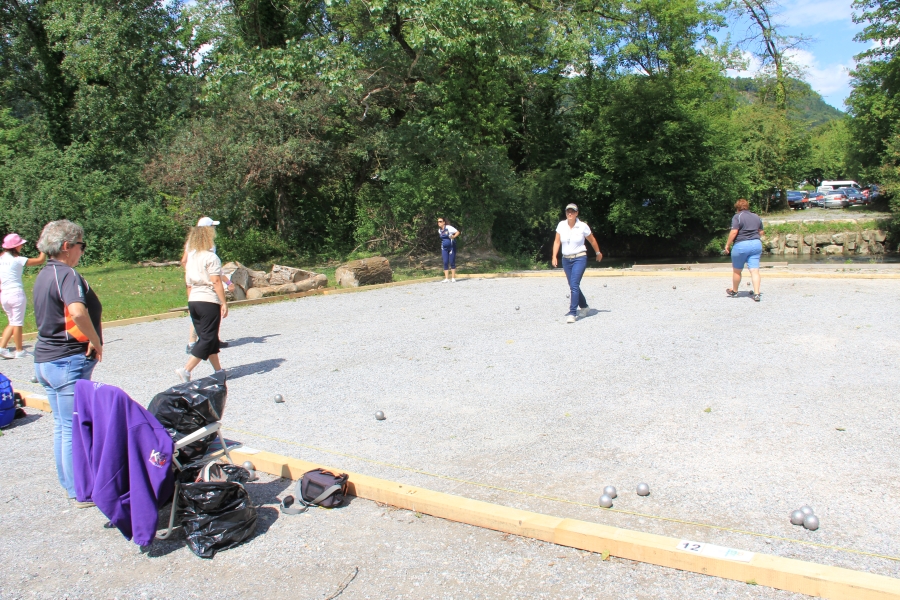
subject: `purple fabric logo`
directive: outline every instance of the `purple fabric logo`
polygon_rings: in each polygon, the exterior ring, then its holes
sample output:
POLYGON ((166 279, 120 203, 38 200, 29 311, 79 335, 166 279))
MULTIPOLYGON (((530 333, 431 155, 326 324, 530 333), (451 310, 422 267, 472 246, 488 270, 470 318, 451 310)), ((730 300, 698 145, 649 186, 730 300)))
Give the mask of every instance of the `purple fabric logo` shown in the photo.
POLYGON ((167 454, 160 452, 156 450, 152 450, 150 454, 149 461, 152 465, 162 468, 167 464, 169 458, 167 454))

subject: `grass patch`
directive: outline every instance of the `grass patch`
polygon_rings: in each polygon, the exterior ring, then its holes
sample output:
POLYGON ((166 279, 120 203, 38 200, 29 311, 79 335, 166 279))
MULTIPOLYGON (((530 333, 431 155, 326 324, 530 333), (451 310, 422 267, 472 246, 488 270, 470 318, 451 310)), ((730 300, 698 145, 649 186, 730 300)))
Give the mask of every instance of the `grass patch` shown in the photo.
POLYGON ((789 222, 771 225, 764 222, 766 234, 782 233, 787 234, 804 234, 835 233, 849 231, 859 231, 875 229, 887 229, 890 221, 886 219, 874 220, 860 220, 855 223, 847 221, 803 222, 789 222))
MULTIPOLYGON (((111 263, 104 265, 77 267, 77 271, 85 278, 98 295, 103 306, 103 322, 147 315, 163 313, 172 308, 186 305, 186 294, 183 269, 176 267, 142 268, 119 263, 111 263)), ((24 330, 26 333, 36 331, 33 308, 32 290, 37 274, 42 267, 26 269, 23 280, 28 300, 24 330)), ((0 326, 5 327, 9 322, 4 312, 0 311, 0 326)))

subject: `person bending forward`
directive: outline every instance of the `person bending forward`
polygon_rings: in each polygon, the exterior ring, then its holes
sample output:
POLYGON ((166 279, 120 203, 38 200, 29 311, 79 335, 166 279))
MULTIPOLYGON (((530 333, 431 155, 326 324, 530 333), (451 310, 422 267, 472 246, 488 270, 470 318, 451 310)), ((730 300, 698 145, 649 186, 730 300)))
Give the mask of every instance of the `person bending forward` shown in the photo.
POLYGON ((187 242, 188 255, 185 267, 185 280, 190 289, 188 305, 190 314, 198 339, 191 350, 191 356, 183 368, 176 369, 176 373, 183 382, 191 381, 192 370, 203 360, 208 360, 216 372, 221 370, 218 354, 220 349, 219 330, 221 319, 227 317, 228 311, 221 274, 221 260, 210 250, 213 246, 216 233, 213 227, 196 226, 191 229, 187 242))

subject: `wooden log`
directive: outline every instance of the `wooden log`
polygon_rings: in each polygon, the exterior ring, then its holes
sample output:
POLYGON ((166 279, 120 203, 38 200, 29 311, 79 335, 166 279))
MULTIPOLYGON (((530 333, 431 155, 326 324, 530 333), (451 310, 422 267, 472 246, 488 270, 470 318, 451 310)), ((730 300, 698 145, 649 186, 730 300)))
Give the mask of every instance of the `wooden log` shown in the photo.
POLYGON ((253 287, 247 291, 247 299, 250 300, 277 295, 278 295, 277 288, 272 286, 262 286, 260 287, 253 287))
POLYGON ((296 268, 279 265, 273 265, 270 273, 268 279, 271 285, 281 285, 289 283, 294 283, 309 278, 309 272, 296 268))
POLYGON ((367 285, 390 283, 392 279, 392 272, 388 259, 381 257, 373 257, 349 262, 336 268, 335 276, 339 284, 343 287, 357 287, 367 285))
POLYGON ((180 266, 180 261, 165 261, 161 262, 147 261, 141 261, 139 264, 140 267, 157 267, 176 266, 180 266))
POLYGON ((250 287, 269 287, 270 285, 267 275, 264 271, 249 270, 248 268, 248 272, 250 279, 250 287))

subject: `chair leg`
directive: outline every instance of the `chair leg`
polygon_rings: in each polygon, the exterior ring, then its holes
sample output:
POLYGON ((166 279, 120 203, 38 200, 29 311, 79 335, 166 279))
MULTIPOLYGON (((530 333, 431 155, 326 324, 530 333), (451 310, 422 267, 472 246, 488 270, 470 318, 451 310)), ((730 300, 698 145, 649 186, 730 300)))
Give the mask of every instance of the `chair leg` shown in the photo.
POLYGON ((162 535, 158 535, 156 539, 164 540, 168 539, 174 531, 174 522, 176 517, 178 501, 179 484, 176 480, 174 491, 171 510, 168 527, 167 531, 162 535))
POLYGON ((230 455, 228 448, 220 430, 217 433, 219 442, 222 447, 226 457, 227 457, 229 463, 234 464, 234 462, 230 455))

